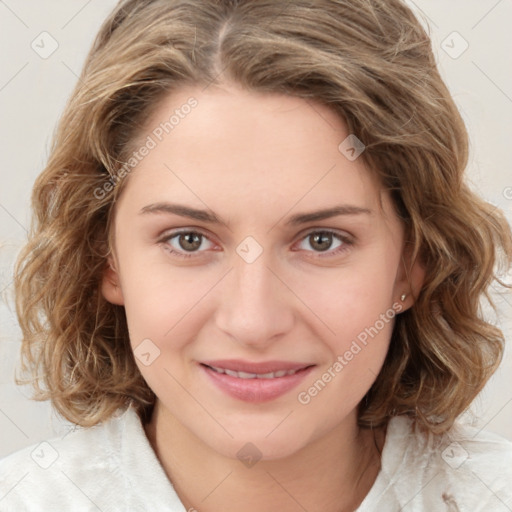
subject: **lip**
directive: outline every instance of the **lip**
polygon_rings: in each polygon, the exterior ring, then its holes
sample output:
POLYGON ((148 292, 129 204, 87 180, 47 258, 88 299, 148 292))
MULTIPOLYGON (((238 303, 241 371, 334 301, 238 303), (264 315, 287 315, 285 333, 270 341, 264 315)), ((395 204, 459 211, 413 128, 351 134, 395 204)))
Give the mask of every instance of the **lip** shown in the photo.
POLYGON ((261 403, 273 400, 285 394, 297 386, 313 369, 315 365, 303 363, 280 361, 270 361, 259 363, 237 360, 203 361, 198 365, 209 381, 226 394, 235 399, 250 403, 261 403), (263 374, 272 372, 296 370, 295 374, 272 378, 254 378, 244 379, 217 372, 209 366, 240 372, 263 374))

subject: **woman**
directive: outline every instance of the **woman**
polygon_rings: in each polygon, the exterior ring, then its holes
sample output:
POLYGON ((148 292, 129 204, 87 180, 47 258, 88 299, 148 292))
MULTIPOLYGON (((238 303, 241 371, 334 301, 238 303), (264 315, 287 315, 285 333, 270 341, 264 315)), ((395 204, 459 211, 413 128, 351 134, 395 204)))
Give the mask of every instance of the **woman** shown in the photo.
POLYGON ((510 505, 510 442, 455 423, 500 362, 503 334, 480 316, 479 300, 498 277, 493 271, 500 255, 506 270, 512 261, 512 233, 501 213, 471 192, 464 181, 468 142, 464 124, 436 68, 428 36, 402 1, 128 1, 121 2, 101 29, 59 126, 50 160, 34 188, 35 228, 18 264, 16 285, 25 369, 34 376, 38 399, 50 399, 61 415, 84 429, 11 455, 1 465, 3 501, 10 509, 260 511, 500 510, 510 505))

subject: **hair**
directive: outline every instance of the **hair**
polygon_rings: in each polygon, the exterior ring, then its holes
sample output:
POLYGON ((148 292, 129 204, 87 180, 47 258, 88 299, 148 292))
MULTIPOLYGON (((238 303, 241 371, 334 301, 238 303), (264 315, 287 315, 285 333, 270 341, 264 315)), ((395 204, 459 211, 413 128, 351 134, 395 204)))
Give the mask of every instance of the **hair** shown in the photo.
POLYGON ((501 361, 504 339, 502 332, 483 317, 481 298, 493 304, 489 288, 495 281, 506 287, 499 271, 508 271, 512 261, 512 234, 502 212, 473 193, 463 179, 468 157, 468 132, 436 66, 429 36, 413 13, 401 0, 202 0, 121 0, 100 29, 57 128, 46 168, 36 180, 32 198, 34 215, 28 242, 18 259, 15 274, 17 316, 23 333, 21 369, 29 376, 17 382, 33 383, 35 400, 51 400, 58 413, 75 424, 90 426, 107 419, 117 410, 132 405, 144 417, 155 403, 155 396, 139 372, 131 349, 124 308, 107 302, 101 294, 101 279, 112 247, 110 233, 116 201, 130 176, 119 178, 137 136, 160 101, 184 85, 204 86, 232 82, 250 91, 285 94, 323 103, 342 117, 350 133, 355 134, 366 146, 361 158, 391 197, 404 226, 407 247, 425 269, 425 281, 413 307, 396 317, 386 360, 375 382, 358 407, 360 427, 384 426, 393 415, 408 415, 421 427, 434 432, 446 431, 473 400, 501 361))

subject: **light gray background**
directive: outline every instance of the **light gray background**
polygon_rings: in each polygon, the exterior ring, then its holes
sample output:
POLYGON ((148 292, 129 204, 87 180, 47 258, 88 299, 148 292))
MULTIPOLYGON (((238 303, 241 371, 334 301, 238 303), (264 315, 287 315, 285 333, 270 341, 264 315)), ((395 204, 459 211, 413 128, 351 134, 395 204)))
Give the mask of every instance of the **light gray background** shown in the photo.
MULTIPOLYGON (((18 359, 20 336, 12 304, 12 263, 25 238, 30 216, 29 199, 34 179, 45 165, 52 133, 78 75, 89 47, 102 21, 115 4, 115 0, 0 0, 0 42, 2 50, 0 68, 1 149, 0 216, 0 457, 25 446, 55 435, 64 435, 71 427, 55 417, 47 403, 36 403, 28 399, 29 390, 15 387, 13 378, 18 359), (40 53, 51 49, 52 37, 58 44, 56 51, 44 60, 31 46, 38 45, 40 53), (45 30, 52 36, 41 35, 45 30)), ((512 111, 512 67, 510 62, 512 7, 511 0, 418 0, 408 2, 426 24, 430 25, 434 49, 442 73, 468 126, 471 139, 471 152, 468 173, 474 186, 487 200, 505 210, 512 222, 512 158, 509 129, 512 111)), ((512 351, 508 347, 502 366, 472 406, 472 412, 463 418, 512 439, 512 389, 510 378, 512 351)), ((501 312, 500 325, 505 331, 508 342, 512 342, 512 297, 502 294, 496 298, 501 312)))

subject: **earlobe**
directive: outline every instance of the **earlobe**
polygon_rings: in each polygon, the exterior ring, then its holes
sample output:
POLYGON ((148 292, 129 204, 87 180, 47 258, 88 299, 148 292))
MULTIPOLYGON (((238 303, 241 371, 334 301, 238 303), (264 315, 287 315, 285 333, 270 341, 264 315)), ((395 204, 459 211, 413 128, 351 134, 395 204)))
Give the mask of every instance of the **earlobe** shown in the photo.
POLYGON ((103 297, 109 302, 116 305, 124 305, 124 299, 120 283, 118 271, 116 270, 115 263, 111 255, 109 255, 106 266, 103 273, 102 280, 101 289, 103 297))
POLYGON ((406 257, 402 256, 401 270, 395 286, 396 294, 400 299, 400 301, 403 306, 402 312, 412 307, 420 293, 425 279, 426 270, 419 257, 419 256, 412 262, 409 254, 406 257))

